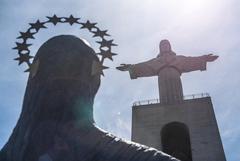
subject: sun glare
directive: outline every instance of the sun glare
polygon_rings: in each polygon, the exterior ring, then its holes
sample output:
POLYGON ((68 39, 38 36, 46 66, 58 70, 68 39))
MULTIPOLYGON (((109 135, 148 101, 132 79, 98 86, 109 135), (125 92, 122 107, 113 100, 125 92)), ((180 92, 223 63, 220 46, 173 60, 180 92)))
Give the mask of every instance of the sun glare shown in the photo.
POLYGON ((200 10, 204 10, 204 8, 208 7, 210 2, 211 1, 201 0, 183 0, 178 3, 180 3, 178 7, 183 7, 183 9, 187 12, 197 11, 200 10))
POLYGON ((167 0, 161 0, 157 1, 155 0, 151 0, 153 1, 146 2, 148 8, 152 8, 161 18, 159 18, 159 20, 163 20, 168 23, 169 26, 178 26, 180 25, 192 28, 203 25, 210 24, 211 24, 218 20, 219 10, 223 4, 219 1, 213 0, 171 0, 165 1, 167 0))
POLYGON ((159 1, 153 0, 147 0, 142 3, 146 8, 151 9, 156 9, 160 11, 162 10, 163 11, 169 10, 173 11, 177 13, 184 14, 191 14, 204 13, 204 11, 207 11, 214 7, 213 6, 214 2, 218 2, 215 0, 166 0, 157 0, 159 1))

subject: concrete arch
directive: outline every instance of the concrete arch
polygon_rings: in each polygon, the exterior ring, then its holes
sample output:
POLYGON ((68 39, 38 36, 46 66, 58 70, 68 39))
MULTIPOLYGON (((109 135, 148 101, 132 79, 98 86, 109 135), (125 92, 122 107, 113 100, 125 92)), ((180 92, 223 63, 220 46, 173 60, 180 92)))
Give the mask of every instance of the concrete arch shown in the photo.
POLYGON ((163 127, 161 130, 161 136, 162 148, 163 152, 164 152, 177 158, 181 160, 182 161, 192 161, 191 145, 190 140, 189 130, 187 126, 183 123, 179 122, 171 122, 167 124, 163 126, 163 127))

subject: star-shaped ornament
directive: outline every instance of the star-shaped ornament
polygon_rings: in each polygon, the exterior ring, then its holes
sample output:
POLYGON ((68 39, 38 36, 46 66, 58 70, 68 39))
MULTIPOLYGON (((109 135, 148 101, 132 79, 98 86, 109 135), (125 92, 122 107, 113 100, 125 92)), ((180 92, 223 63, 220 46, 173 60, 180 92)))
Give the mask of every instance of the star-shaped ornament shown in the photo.
POLYGON ((36 23, 30 23, 31 27, 31 29, 35 29, 37 33, 41 28, 47 28, 47 27, 43 25, 46 23, 43 22, 39 22, 41 21, 37 20, 36 23))
POLYGON ((67 22, 71 25, 73 25, 75 23, 80 23, 77 21, 81 18, 74 18, 73 15, 69 15, 71 16, 69 18, 65 18, 65 22, 67 22))
POLYGON ((38 59, 31 64, 29 64, 29 68, 23 72, 30 72, 30 77, 33 78, 37 73, 39 66, 40 61, 38 59))
POLYGON ((86 28, 87 29, 90 31, 94 28, 96 28, 96 24, 98 23, 91 23, 88 19, 86 23, 81 23, 82 27, 80 28, 82 29, 86 28))
POLYGON ((91 75, 96 75, 97 74, 105 76, 104 75, 103 70, 107 69, 110 67, 103 66, 100 62, 94 61, 93 60, 92 67, 91 75))
POLYGON ((28 39, 36 39, 33 37, 34 33, 31 33, 29 29, 27 32, 20 32, 21 36, 17 37, 17 39, 23 39, 25 41, 28 39))
POLYGON ((101 31, 101 30, 97 28, 97 31, 93 31, 94 34, 93 37, 99 37, 104 38, 104 36, 111 36, 108 34, 107 33, 108 30, 105 30, 101 31))
POLYGON ((33 44, 26 44, 25 42, 21 43, 16 42, 16 44, 17 46, 12 49, 15 49, 19 51, 19 53, 22 51, 29 51, 28 47, 32 45, 33 44))
POLYGON ((112 46, 117 46, 117 44, 115 44, 114 45, 113 40, 110 40, 102 39, 102 41, 97 41, 97 43, 99 43, 101 45, 100 48, 106 47, 110 49, 111 49, 112 46))
POLYGON ((61 19, 62 18, 57 17, 54 13, 54 16, 52 17, 48 17, 48 16, 46 17, 50 20, 47 22, 50 22, 54 24, 55 25, 58 23, 62 22, 61 19))
POLYGON ((107 58, 113 61, 113 58, 112 57, 118 54, 114 53, 113 53, 109 50, 105 51, 105 50, 100 49, 100 53, 97 53, 97 54, 102 56, 103 59, 107 58))
POLYGON ((30 56, 29 53, 23 54, 19 53, 19 57, 14 59, 15 60, 19 61, 18 65, 20 65, 24 62, 27 62, 25 63, 30 64, 30 59, 34 57, 32 56, 30 56))

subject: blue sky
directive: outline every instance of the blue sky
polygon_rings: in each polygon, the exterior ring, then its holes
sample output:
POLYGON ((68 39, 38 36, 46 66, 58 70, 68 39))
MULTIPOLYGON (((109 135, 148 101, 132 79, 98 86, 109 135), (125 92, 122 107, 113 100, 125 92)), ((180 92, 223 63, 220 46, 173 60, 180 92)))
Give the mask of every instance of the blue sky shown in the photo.
MULTIPOLYGON (((204 72, 194 72, 182 75, 183 86, 185 95, 206 92, 210 93, 212 100, 226 155, 228 161, 236 161, 240 160, 240 128, 239 106, 240 94, 238 89, 240 81, 240 76, 239 72, 240 62, 238 55, 240 52, 240 23, 239 19, 240 11, 240 0, 234 0, 140 0, 70 0, 66 1, 60 0, 40 0, 36 1, 30 0, 0 0, 0 39, 1 43, 0 76, 0 147, 4 145, 11 133, 19 116, 26 85, 27 78, 27 74, 23 73, 24 67, 18 67, 16 62, 12 60, 18 55, 11 48, 15 46, 16 37, 19 36, 19 31, 24 31, 29 27, 28 23, 34 22, 38 19, 42 20, 46 20, 45 16, 51 16, 56 13, 59 16, 68 16, 72 14, 77 17, 81 17, 83 21, 88 19, 92 21, 98 22, 98 26, 103 29, 109 29, 109 32, 119 46, 114 48, 114 52, 119 53, 114 62, 109 61, 105 63, 112 68, 105 72, 105 77, 103 77, 100 89, 95 100, 94 110, 94 114, 97 125, 106 130, 118 136, 128 139, 130 139, 131 129, 131 106, 134 101, 157 98, 158 94, 157 77, 130 80, 128 73, 118 71, 113 68, 121 63, 132 63, 132 64, 154 58, 158 53, 158 44, 161 39, 170 39, 173 49, 178 55, 195 56, 211 53, 215 53, 221 57, 215 62, 208 64, 208 71, 204 72)), ((69 26, 65 24, 61 24, 56 27, 49 25, 48 29, 40 31, 37 35, 35 40, 29 41, 34 44, 30 49, 34 55, 41 44, 53 36, 61 34, 72 34, 86 39, 93 47, 97 52, 97 46, 90 34, 86 31, 78 29, 78 26, 69 26)))

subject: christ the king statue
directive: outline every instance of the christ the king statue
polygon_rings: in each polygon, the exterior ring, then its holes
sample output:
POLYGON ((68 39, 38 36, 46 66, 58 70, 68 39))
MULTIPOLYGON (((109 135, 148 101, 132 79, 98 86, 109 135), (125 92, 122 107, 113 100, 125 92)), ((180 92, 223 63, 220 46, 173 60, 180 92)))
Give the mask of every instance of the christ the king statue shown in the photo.
POLYGON ((131 79, 135 79, 139 77, 145 77, 158 76, 159 87, 160 103, 171 103, 183 100, 183 92, 182 85, 180 77, 182 73, 184 73, 198 70, 202 71, 206 70, 207 62, 211 62, 217 59, 218 56, 211 54, 201 56, 193 57, 189 57, 178 55, 172 51, 170 43, 168 40, 162 40, 159 46, 160 52, 158 56, 148 61, 132 65, 130 64, 120 64, 122 65, 116 68, 121 71, 129 71, 131 79))

